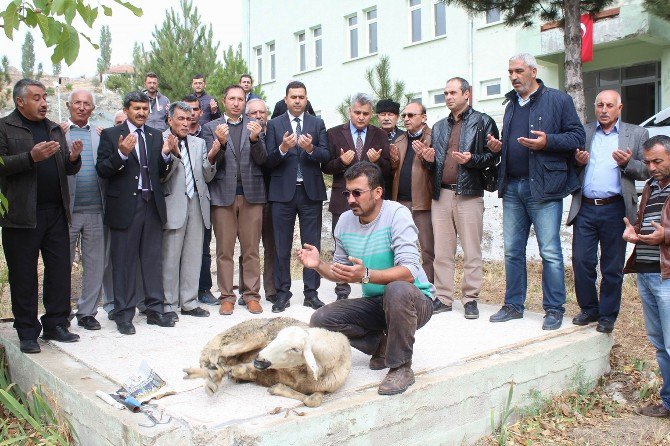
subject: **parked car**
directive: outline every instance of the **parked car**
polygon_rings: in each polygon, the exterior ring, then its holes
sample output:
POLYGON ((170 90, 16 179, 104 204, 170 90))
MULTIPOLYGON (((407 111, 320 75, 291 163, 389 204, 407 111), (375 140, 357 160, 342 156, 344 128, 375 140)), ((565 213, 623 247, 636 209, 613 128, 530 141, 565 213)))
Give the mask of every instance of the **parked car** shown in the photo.
MULTIPOLYGON (((670 107, 668 107, 641 123, 640 126, 647 129, 650 137, 658 135, 663 135, 670 136, 670 107)), ((644 181, 636 181, 636 189, 639 196, 641 194, 645 183, 644 181)))

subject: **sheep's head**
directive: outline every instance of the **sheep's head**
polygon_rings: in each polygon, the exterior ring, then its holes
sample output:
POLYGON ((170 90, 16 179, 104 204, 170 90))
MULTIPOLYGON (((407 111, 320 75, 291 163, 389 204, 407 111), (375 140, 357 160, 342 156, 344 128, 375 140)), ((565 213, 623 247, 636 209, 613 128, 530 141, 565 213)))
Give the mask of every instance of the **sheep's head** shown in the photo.
POLYGON ((315 380, 317 379, 319 371, 315 358, 312 352, 310 336, 308 329, 293 326, 282 329, 277 335, 275 339, 262 350, 258 354, 254 362, 254 367, 260 370, 271 369, 282 369, 296 367, 305 364, 311 370, 315 380))

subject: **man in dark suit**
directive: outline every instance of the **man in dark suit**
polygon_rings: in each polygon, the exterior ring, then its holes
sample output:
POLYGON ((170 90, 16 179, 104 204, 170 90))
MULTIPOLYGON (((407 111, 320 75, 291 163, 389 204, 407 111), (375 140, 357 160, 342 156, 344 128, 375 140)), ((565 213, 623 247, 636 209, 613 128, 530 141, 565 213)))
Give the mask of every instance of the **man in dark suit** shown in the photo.
MULTIPOLYGON (((349 109, 350 119, 347 123, 330 128, 327 132, 330 160, 321 166, 323 173, 333 175, 333 179, 329 210, 332 214, 332 229, 333 233, 341 214, 350 209, 347 199, 342 194, 345 189, 344 171, 350 166, 362 161, 369 161, 378 165, 384 178, 392 178, 393 174, 391 166, 389 148, 389 141, 386 131, 369 124, 372 117, 372 97, 364 93, 357 93, 351 97, 349 109)), ((351 289, 349 283, 337 283, 335 290, 338 299, 345 299, 349 296, 351 289)))
POLYGON ((174 325, 174 320, 163 314, 162 253, 162 226, 167 221, 166 208, 161 182, 171 169, 170 148, 163 140, 161 132, 145 125, 149 111, 149 97, 139 92, 130 92, 124 99, 124 110, 128 118, 124 124, 103 130, 101 134, 96 169, 99 175, 108 180, 104 223, 110 227, 114 298, 114 319, 120 333, 130 335, 136 333, 132 322, 138 301, 136 290, 137 265, 139 260, 144 288, 147 323, 166 327, 174 325))
POLYGON ((577 150, 575 158, 580 170, 579 174, 582 188, 574 193, 567 223, 573 226, 572 260, 575 279, 575 293, 582 312, 572 320, 574 325, 586 325, 591 322, 597 322, 596 331, 607 333, 612 332, 620 307, 626 246, 626 242, 621 236, 625 228, 622 218, 627 217, 631 224, 636 225, 638 200, 634 180, 645 180, 650 176, 643 161, 643 144, 648 138, 648 131, 642 127, 622 122, 620 117, 623 106, 619 93, 612 90, 604 90, 597 95, 595 103, 596 122, 585 124, 586 142, 584 150, 577 150), (596 287, 598 256, 598 244, 600 248, 600 268, 602 276, 600 286, 600 300, 596 287))
MULTIPOLYGON (((266 138, 266 146, 268 153, 266 165, 271 171, 269 199, 272 203, 276 250, 275 275, 275 286, 277 290, 277 296, 272 308, 272 312, 282 312, 289 304, 291 293, 290 261, 296 215, 300 220, 301 245, 307 243, 320 249, 322 218, 322 203, 326 198, 326 191, 320 164, 329 161, 326 132, 323 120, 305 113, 307 102, 306 86, 297 80, 287 84, 285 101, 288 109, 286 113, 269 121, 266 138)), ((304 305, 317 309, 324 305, 318 298, 318 289, 320 282, 320 277, 314 270, 303 268, 304 294, 304 305)))

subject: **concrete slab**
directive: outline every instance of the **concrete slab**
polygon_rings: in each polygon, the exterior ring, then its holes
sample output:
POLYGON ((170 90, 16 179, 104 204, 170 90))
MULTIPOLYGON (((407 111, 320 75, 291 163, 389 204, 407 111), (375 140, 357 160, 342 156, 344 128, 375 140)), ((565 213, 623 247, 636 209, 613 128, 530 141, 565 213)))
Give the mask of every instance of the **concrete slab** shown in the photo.
MULTIPOLYGON (((462 307, 456 302, 453 312, 435 315, 428 324, 417 333, 413 366, 418 380, 405 394, 389 397, 378 396, 375 389, 387 371, 369 371, 367 355, 353 350, 352 371, 342 389, 326 398, 322 407, 310 409, 293 400, 269 395, 265 388, 252 384, 225 383, 215 396, 207 397, 200 381, 184 381, 181 368, 197 364, 201 347, 214 335, 236 323, 251 317, 273 317, 269 303, 263 301, 263 315, 252 315, 239 305, 232 316, 219 316, 214 306, 212 316, 204 319, 183 316, 175 328, 148 326, 140 314, 136 319, 137 335, 128 337, 120 335, 102 309, 98 315, 103 329, 93 333, 73 325, 72 330, 81 335, 81 341, 73 344, 44 343, 41 355, 24 355, 19 352, 17 335, 9 323, 0 324, 0 343, 4 344, 8 354, 12 379, 25 390, 40 382, 47 387, 73 424, 81 444, 88 446, 155 445, 236 445, 377 444, 400 441, 404 444, 456 444, 472 442, 489 430, 491 411, 498 417, 508 394, 510 383, 514 383, 514 404, 523 405, 525 397, 532 388, 545 394, 561 392, 579 369, 585 378, 595 378, 608 371, 612 336, 597 333, 593 327, 574 327, 567 320, 559 331, 541 331, 542 315, 527 312, 523 319, 501 324, 490 324, 487 318, 499 308, 481 304, 479 320, 464 320, 462 307), (170 424, 151 428, 139 427, 138 422, 146 422, 145 416, 112 409, 94 396, 96 390, 114 392, 124 379, 144 358, 176 394, 157 400, 158 406, 173 418, 170 424)), ((302 306, 302 282, 293 283, 292 305, 284 314, 307 322, 313 310, 302 306)), ((333 284, 324 280, 320 293, 323 301, 334 301, 333 284)), ((359 295, 360 287, 353 286, 352 295, 359 295)))

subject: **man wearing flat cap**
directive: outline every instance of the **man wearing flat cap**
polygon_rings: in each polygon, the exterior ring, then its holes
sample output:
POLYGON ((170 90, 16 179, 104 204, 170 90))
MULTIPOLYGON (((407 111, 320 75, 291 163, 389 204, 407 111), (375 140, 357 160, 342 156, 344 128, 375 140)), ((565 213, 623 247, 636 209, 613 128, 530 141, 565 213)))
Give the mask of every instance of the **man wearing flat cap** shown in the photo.
MULTIPOLYGON (((390 99, 381 99, 376 103, 375 111, 378 117, 379 125, 387 134, 390 145, 390 151, 393 151, 397 157, 398 151, 397 147, 393 144, 399 136, 403 135, 405 132, 397 127, 397 123, 400 115, 400 104, 390 99)), ((393 180, 393 177, 385 176, 384 181, 384 199, 390 199, 393 180)))

